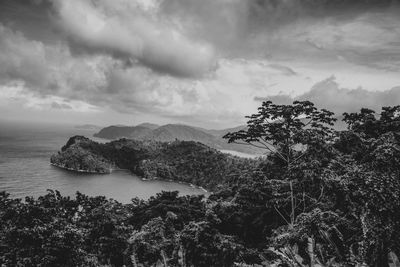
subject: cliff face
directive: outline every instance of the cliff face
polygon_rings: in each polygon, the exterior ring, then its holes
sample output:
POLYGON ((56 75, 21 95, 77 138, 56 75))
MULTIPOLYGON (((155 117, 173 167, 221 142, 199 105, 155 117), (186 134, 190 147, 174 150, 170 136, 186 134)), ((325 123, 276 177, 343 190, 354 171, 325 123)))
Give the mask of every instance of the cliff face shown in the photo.
POLYGON ((217 184, 223 183, 236 172, 244 168, 255 166, 258 161, 229 156, 198 142, 188 141, 161 142, 149 141, 141 141, 126 139, 122 139, 103 144, 95 142, 85 137, 79 136, 75 136, 70 138, 65 146, 62 147, 61 151, 51 157, 51 164, 71 170, 80 171, 102 173, 108 173, 111 167, 115 167, 129 170, 138 175, 150 179, 165 179, 196 184, 213 190, 217 184))

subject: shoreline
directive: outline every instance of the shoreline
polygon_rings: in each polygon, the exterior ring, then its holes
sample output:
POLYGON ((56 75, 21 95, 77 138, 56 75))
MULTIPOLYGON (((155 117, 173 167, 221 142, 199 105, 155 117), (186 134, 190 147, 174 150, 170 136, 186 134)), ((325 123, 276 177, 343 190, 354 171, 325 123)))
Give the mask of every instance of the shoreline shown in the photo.
MULTIPOLYGON (((86 170, 80 169, 78 170, 73 168, 69 168, 58 164, 52 163, 50 161, 50 165, 68 171, 76 172, 84 174, 110 174, 114 171, 127 171, 131 173, 128 169, 112 169, 108 172, 99 172, 86 170)), ((171 182, 182 184, 184 184, 192 188, 200 189, 201 190, 205 193, 210 193, 212 192, 205 189, 205 188, 201 186, 195 185, 191 183, 180 181, 176 181, 169 179, 164 179, 156 177, 152 178, 147 178, 141 177, 135 174, 135 175, 143 181, 150 181, 155 180, 171 182)))
POLYGON ((205 189, 204 187, 192 184, 192 183, 180 181, 176 181, 171 179, 165 179, 157 177, 149 178, 147 178, 141 177, 137 175, 142 181, 156 181, 156 180, 160 181, 164 181, 173 183, 177 183, 187 185, 189 187, 202 190, 205 193, 212 193, 212 192, 205 189))
POLYGON ((58 168, 65 170, 70 171, 81 173, 94 174, 108 174, 112 173, 112 170, 111 170, 108 172, 102 172, 86 170, 82 169, 78 169, 70 168, 63 166, 59 164, 53 163, 50 162, 50 166, 51 165, 58 168))

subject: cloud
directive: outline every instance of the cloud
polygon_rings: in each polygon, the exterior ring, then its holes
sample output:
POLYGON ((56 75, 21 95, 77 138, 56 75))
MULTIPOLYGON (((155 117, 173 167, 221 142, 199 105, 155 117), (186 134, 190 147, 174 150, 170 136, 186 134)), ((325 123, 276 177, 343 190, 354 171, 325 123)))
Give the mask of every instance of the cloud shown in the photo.
POLYGON ((395 87, 385 91, 368 91, 362 88, 350 89, 344 88, 340 88, 338 83, 336 83, 334 77, 332 77, 315 85, 310 91, 297 98, 303 100, 307 99, 315 103, 319 106, 334 111, 339 114, 346 112, 354 112, 363 107, 369 108, 378 111, 384 106, 392 106, 400 104, 400 87, 395 87))
MULTIPOLYGON (((79 100, 72 100, 58 96, 49 95, 45 96, 41 96, 34 93, 30 90, 26 88, 24 82, 18 81, 13 81, 15 82, 10 82, 0 87, 0 106, 20 111, 24 109, 27 113, 27 117, 29 117, 29 111, 35 111, 64 110, 68 110, 79 113, 95 113, 100 110, 95 106, 79 100)), ((52 114, 47 114, 50 116, 52 114)))
MULTIPOLYGON (((27 106, 34 108, 50 109, 60 107, 56 104, 67 103, 74 110, 83 110, 77 105, 71 105, 63 100, 80 101, 99 110, 111 109, 122 114, 129 114, 139 118, 146 114, 188 123, 195 122, 218 126, 222 125, 231 126, 243 122, 244 116, 253 113, 258 104, 253 100, 256 96, 292 95, 288 99, 306 93, 316 82, 337 72, 337 82, 346 88, 352 88, 367 84, 369 89, 378 84, 383 88, 388 85, 400 84, 399 76, 385 72, 372 74, 363 70, 353 69, 346 77, 349 67, 342 64, 336 65, 319 65, 318 70, 298 62, 282 62, 263 59, 248 59, 244 58, 220 59, 214 74, 200 79, 184 78, 156 72, 138 62, 127 63, 110 55, 100 53, 78 54, 72 53, 66 43, 45 43, 28 39, 21 33, 0 25, 0 79, 3 85, 11 81, 19 81, 29 94, 23 94, 26 98, 37 99, 27 106), (49 97, 61 98, 50 102, 49 97), (37 100, 44 98, 43 103, 37 100)), ((323 94, 325 98, 332 99, 331 95, 323 94)))
POLYGON ((332 19, 327 20, 311 27, 304 37, 309 44, 335 56, 340 60, 345 60, 359 65, 363 65, 378 69, 383 69, 389 71, 400 71, 400 50, 399 46, 400 40, 400 31, 398 27, 400 23, 400 19, 398 15, 399 8, 394 8, 395 12, 376 12, 363 14, 350 21, 345 21, 339 22, 332 19))
POLYGON ((53 94, 63 94, 71 97, 83 90, 95 92, 104 84, 104 68, 112 66, 114 61, 108 57, 96 56, 88 57, 84 56, 78 57, 73 57, 67 47, 62 45, 46 45, 42 42, 26 39, 20 32, 16 32, 0 24, 0 79, 4 82, 11 80, 19 80, 24 82, 27 86, 37 93, 42 95, 53 94), (75 89, 76 93, 72 93, 75 89))
MULTIPOLYGON (((154 72, 140 64, 132 64, 128 67, 120 61, 109 56, 92 54, 86 55, 73 55, 67 46, 61 44, 53 45, 27 39, 20 32, 16 32, 0 24, 0 89, 8 92, 1 98, 10 99, 11 92, 15 86, 4 88, 10 83, 17 82, 19 90, 15 89, 19 100, 25 97, 29 107, 34 108, 68 108, 59 101, 48 102, 49 97, 57 97, 74 101, 81 101, 98 108, 109 108, 124 113, 136 114, 145 113, 174 117, 196 116, 203 112, 209 100, 208 93, 205 89, 195 89, 196 82, 192 80, 179 78, 154 72), (19 91, 23 87, 23 94, 19 91), (37 101, 42 98, 44 102, 37 101)), ((78 105, 73 105, 71 109, 79 109, 78 105)))
POLYGON ((282 72, 284 75, 291 76, 297 75, 297 74, 292 68, 285 66, 277 64, 270 64, 269 66, 272 68, 274 68, 282 72))
MULTIPOLYGON (((243 122, 243 117, 254 112, 265 95, 282 102, 304 97, 311 98, 322 105, 340 112, 356 106, 391 103, 398 96, 396 86, 400 86, 400 56, 399 8, 390 1, 358 0, 353 1, 333 0, 247 0, 114 0, 72 0, 18 1, 0 0, 0 91, 11 82, 18 82, 25 92, 13 97, 29 108, 65 112, 70 109, 57 109, 64 103, 77 111, 80 107, 69 102, 80 101, 92 109, 106 111, 114 116, 141 118, 151 115, 160 119, 208 124, 218 127, 222 125, 229 126, 243 122), (336 78, 315 85, 333 74, 336 78)), ((0 94, 3 99, 13 99, 0 94)))
POLYGON ((56 19, 61 28, 77 43, 87 47, 110 53, 124 56, 138 61, 154 70, 180 76, 197 77, 201 76, 216 68, 216 56, 213 47, 206 42, 187 37, 171 22, 156 16, 155 7, 146 10, 134 1, 118 0, 112 2, 101 0, 95 2, 74 0, 68 1, 60 1, 54 0, 54 6, 56 10, 56 19))
POLYGON ((351 89, 345 88, 341 88, 334 78, 336 77, 331 77, 316 84, 307 92, 296 97, 292 97, 284 94, 280 95, 274 95, 266 97, 255 97, 254 100, 258 102, 268 100, 270 100, 276 103, 285 104, 289 104, 296 100, 308 100, 314 103, 317 107, 326 109, 334 112, 338 115, 347 112, 354 112, 358 111, 362 108, 369 108, 378 112, 385 106, 394 106, 400 104, 400 86, 384 91, 369 91, 362 88, 351 89))
POLYGON ((258 102, 271 101, 274 103, 278 104, 287 105, 292 104, 295 99, 288 95, 282 94, 278 95, 273 95, 266 97, 256 96, 254 97, 254 101, 258 102))
POLYGON ((54 109, 71 109, 73 108, 69 105, 65 103, 52 102, 51 104, 51 108, 54 109))
POLYGON ((34 41, 27 42, 27 41, 21 33, 16 33, 0 24, 0 68, 1 78, 7 80, 20 79, 39 86, 45 86, 45 83, 51 79, 47 74, 49 70, 46 66, 46 60, 44 48, 42 43, 34 41))

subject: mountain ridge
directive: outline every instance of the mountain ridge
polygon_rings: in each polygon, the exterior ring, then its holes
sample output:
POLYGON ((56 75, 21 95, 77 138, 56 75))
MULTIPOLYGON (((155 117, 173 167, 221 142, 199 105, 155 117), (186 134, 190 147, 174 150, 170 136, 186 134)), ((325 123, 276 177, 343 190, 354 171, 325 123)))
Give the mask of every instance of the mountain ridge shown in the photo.
POLYGON ((223 150, 230 150, 255 155, 261 155, 264 151, 253 147, 240 145, 226 142, 228 140, 221 138, 227 133, 231 131, 236 131, 242 129, 246 129, 244 125, 232 128, 217 130, 212 129, 210 130, 198 127, 181 124, 167 124, 159 126, 159 125, 148 123, 144 123, 134 126, 109 126, 102 129, 93 135, 96 137, 111 140, 122 138, 125 138, 139 140, 148 140, 166 142, 171 142, 176 140, 187 141, 193 141, 200 142, 216 149, 223 150))
MULTIPOLYGON (((223 136, 230 132, 234 132, 246 129, 247 125, 241 125, 234 127, 223 129, 208 129, 200 127, 183 124, 169 124, 161 125, 145 122, 134 126, 114 125, 102 128, 99 132, 92 135, 95 137, 112 140, 123 138, 138 140, 142 140, 166 142, 171 142, 176 140, 187 141, 193 141, 200 142, 218 150, 229 150, 254 155, 261 155, 265 153, 263 149, 228 142, 223 136)), ((337 130, 345 130, 345 126, 342 120, 342 117, 339 116, 337 121, 333 127, 337 130)))

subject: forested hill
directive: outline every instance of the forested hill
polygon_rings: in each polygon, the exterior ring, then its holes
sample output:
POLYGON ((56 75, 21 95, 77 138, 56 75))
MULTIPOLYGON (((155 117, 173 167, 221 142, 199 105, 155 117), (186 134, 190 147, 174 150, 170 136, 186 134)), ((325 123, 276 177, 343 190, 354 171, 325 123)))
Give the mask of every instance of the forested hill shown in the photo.
POLYGON ((51 163, 55 165, 69 169, 91 172, 106 173, 113 168, 127 169, 140 176, 149 179, 165 179, 190 183, 213 190, 220 184, 230 184, 230 180, 237 176, 242 172, 255 168, 258 164, 258 160, 244 159, 224 154, 199 142, 189 141, 158 142, 154 141, 141 141, 129 139, 122 139, 103 144, 95 142, 85 137, 79 136, 74 136, 69 139, 66 145, 62 147, 61 151, 51 157, 51 163))
POLYGON ((232 143, 230 144, 222 138, 226 133, 240 129, 241 130, 246 128, 246 126, 240 126, 235 128, 220 130, 211 130, 180 124, 168 124, 160 126, 154 124, 145 123, 135 126, 110 126, 102 129, 93 136, 97 137, 112 140, 123 138, 152 141, 171 142, 176 140, 187 141, 193 141, 200 142, 216 149, 234 150, 235 151, 252 154, 262 154, 264 151, 258 148, 249 146, 245 146, 232 143))

